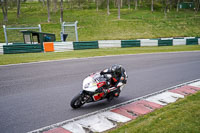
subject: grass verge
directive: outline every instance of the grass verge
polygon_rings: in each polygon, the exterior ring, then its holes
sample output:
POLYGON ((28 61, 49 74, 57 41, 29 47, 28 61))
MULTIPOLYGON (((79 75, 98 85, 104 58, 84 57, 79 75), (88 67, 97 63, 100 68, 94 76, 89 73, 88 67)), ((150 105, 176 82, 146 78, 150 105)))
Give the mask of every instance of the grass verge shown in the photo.
POLYGON ((111 131, 108 133, 198 133, 200 130, 200 110, 199 112, 200 106, 200 92, 199 92, 195 94, 187 97, 167 106, 144 116, 142 116, 135 120, 126 124, 119 128, 111 131))
POLYGON ((40 53, 36 53, 16 54, 12 54, 0 55, 0 65, 15 64, 22 63, 35 62, 39 61, 56 60, 62 59, 79 58, 89 57, 100 56, 112 55, 131 54, 149 53, 164 52, 168 52, 187 51, 191 51, 200 50, 200 46, 198 45, 187 45, 185 46, 175 46, 155 47, 143 47, 121 48, 117 48, 97 49, 84 50, 68 51, 64 52, 40 53))

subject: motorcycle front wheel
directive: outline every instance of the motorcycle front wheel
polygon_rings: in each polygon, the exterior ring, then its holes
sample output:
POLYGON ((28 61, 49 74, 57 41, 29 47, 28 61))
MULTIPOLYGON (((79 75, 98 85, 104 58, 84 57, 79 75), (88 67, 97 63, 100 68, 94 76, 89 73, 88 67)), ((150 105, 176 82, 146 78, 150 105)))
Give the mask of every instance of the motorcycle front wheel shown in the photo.
POLYGON ((79 94, 77 95, 72 99, 71 103, 71 107, 75 109, 78 108, 80 108, 84 103, 82 101, 82 96, 83 95, 79 94))

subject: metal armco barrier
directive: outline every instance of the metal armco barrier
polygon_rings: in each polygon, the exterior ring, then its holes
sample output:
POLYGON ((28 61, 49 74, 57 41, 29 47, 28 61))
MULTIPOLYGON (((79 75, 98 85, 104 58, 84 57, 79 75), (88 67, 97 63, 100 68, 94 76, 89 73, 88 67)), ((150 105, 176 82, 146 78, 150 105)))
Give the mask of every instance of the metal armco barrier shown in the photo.
POLYGON ((121 40, 99 40, 98 42, 99 48, 108 48, 117 47, 121 47, 121 40))
POLYGON ((88 41, 86 42, 73 42, 73 44, 74 50, 87 49, 98 49, 99 48, 98 43, 98 41, 88 41))
POLYGON ((121 47, 140 47, 140 40, 122 40, 121 43, 121 47))
POLYGON ((173 46, 173 40, 171 39, 167 40, 163 40, 159 39, 158 42, 158 46, 173 46))
POLYGON ((186 41, 186 45, 198 45, 198 38, 190 38, 192 39, 187 39, 186 41))
MULTIPOLYGON (((53 42, 54 50, 56 52, 60 52, 72 50, 91 49, 105 48, 122 47, 122 48, 127 47, 135 47, 154 46, 167 46, 186 45, 200 45, 200 37, 184 37, 180 38, 169 38, 151 39, 147 39, 129 40, 107 40, 91 41, 73 42, 53 42)), ((9 50, 5 49, 4 53, 11 53, 13 52, 9 52, 7 51, 9 50)), ((0 54, 1 52, 1 45, 0 47, 0 54)), ((33 51, 33 52, 37 51, 38 52, 37 50, 33 51)), ((28 49, 31 53, 30 49, 28 49)), ((14 51, 14 50, 15 49, 11 50, 14 51)), ((7 48, 6 46, 5 48, 7 48)))
POLYGON ((54 48, 55 52, 59 52, 68 51, 74 50, 73 46, 73 42, 54 42, 54 48))
POLYGON ((15 44, 11 45, 3 45, 4 54, 9 54, 24 53, 29 53, 42 52, 43 50, 42 45, 38 44, 15 44))

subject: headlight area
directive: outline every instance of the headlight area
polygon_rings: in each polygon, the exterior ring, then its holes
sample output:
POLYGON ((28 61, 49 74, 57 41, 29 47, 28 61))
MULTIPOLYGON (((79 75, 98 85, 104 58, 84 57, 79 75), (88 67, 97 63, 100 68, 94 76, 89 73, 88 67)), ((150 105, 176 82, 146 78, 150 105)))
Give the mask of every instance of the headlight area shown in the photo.
POLYGON ((95 83, 87 83, 83 85, 83 88, 87 89, 88 88, 92 88, 97 86, 97 84, 95 83))

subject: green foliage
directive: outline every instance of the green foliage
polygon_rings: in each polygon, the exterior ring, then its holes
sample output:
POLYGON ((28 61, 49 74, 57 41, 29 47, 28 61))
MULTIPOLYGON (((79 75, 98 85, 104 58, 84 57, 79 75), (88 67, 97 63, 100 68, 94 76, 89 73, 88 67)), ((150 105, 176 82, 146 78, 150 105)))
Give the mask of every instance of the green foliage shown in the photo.
MULTIPOLYGON (((166 37, 189 36, 200 36, 200 32, 197 27, 200 23, 200 13, 194 14, 194 11, 188 10, 182 10, 178 12, 171 10, 166 17, 161 9, 160 9, 162 5, 156 1, 155 6, 158 7, 155 12, 151 13, 149 5, 151 3, 143 4, 145 3, 140 3, 137 11, 133 10, 133 1, 131 4, 131 10, 128 10, 128 6, 124 6, 121 10, 121 18, 119 21, 117 18, 117 9, 111 1, 110 7, 112 7, 110 10, 111 15, 107 15, 107 10, 103 8, 97 12, 95 3, 90 2, 90 4, 82 2, 81 4, 81 8, 70 8, 70 4, 64 1, 64 21, 71 22, 78 21, 78 32, 80 41, 106 40, 117 39, 125 40, 141 38, 153 38, 166 37)), ((17 19, 16 14, 16 8, 10 9, 8 11, 8 23, 3 22, 3 16, 1 11, 0 14, 0 27, 5 23, 8 27, 21 26, 36 26, 40 23, 42 26, 42 31, 45 32, 55 33, 57 38, 56 40, 60 40, 60 33, 61 29, 60 20, 60 11, 55 12, 51 12, 51 21, 49 24, 47 21, 47 11, 46 6, 44 7, 42 3, 33 2, 31 3, 26 2, 21 4, 21 14, 19 19, 17 19)), ((3 28, 0 28, 0 38, 0 42, 5 42, 4 39, 3 28)), ((13 39, 18 38, 13 35, 12 37, 13 39)))

